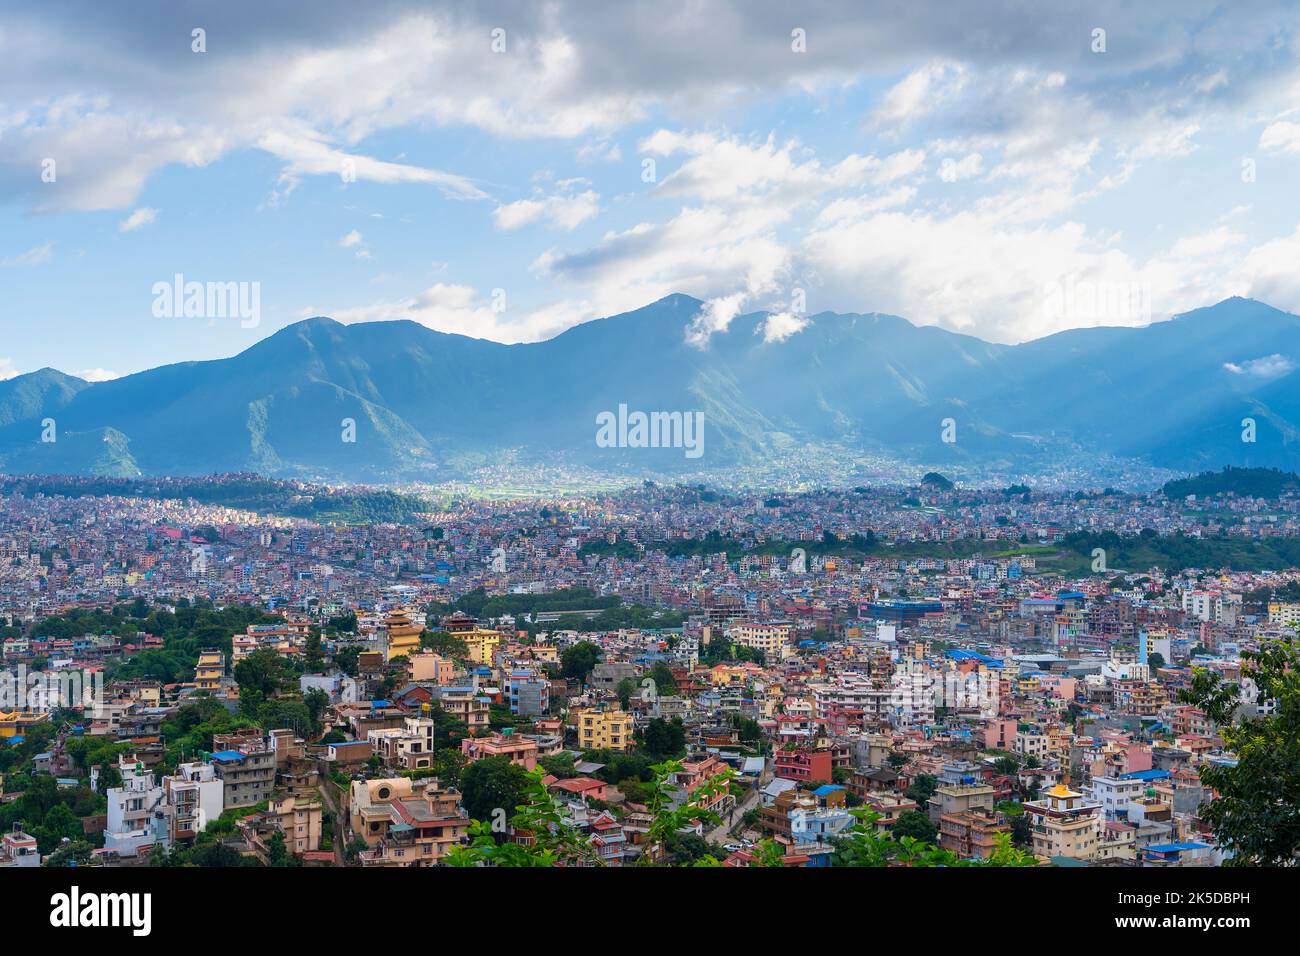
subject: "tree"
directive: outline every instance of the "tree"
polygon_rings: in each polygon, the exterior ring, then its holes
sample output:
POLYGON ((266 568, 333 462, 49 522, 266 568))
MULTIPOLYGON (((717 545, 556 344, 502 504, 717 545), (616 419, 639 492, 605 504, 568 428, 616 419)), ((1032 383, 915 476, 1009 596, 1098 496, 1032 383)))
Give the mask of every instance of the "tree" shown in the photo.
POLYGON ((662 661, 658 661, 648 675, 654 683, 656 693, 660 696, 674 696, 677 691, 676 679, 668 665, 662 661))
POLYGON ((752 861, 750 865, 754 867, 785 867, 785 852, 781 845, 771 838, 764 838, 754 848, 752 855, 752 861))
POLYGON ((329 698, 327 694, 318 688, 310 688, 302 698, 310 717, 313 734, 318 733, 321 729, 321 719, 324 713, 329 706, 329 698))
POLYGON ((283 832, 276 831, 267 842, 268 865, 274 867, 283 867, 288 865, 289 857, 285 843, 283 832))
POLYGON ((1218 733, 1237 758, 1233 765, 1204 762, 1199 770, 1202 783, 1216 791, 1219 797, 1200 809, 1200 818, 1211 826, 1219 846, 1235 852, 1224 864, 1236 866, 1292 865, 1300 847, 1300 651, 1293 640, 1267 641, 1258 651, 1242 651, 1242 680, 1250 679, 1261 699, 1273 702, 1275 712, 1262 716, 1250 713, 1240 717, 1241 684, 1224 681, 1219 672, 1197 667, 1190 688, 1180 693, 1180 699, 1201 709, 1219 728, 1218 733))
POLYGON ((1010 828, 1012 844, 1018 847, 1028 847, 1032 845, 1032 832, 1030 820, 1028 814, 1022 813, 1010 818, 1010 828))
POLYGON ((1153 673, 1157 670, 1166 666, 1166 662, 1162 654, 1158 652, 1151 652, 1148 656, 1148 665, 1153 673))
POLYGON ((573 754, 561 752, 556 754, 539 758, 537 763, 547 773, 559 779, 567 779, 577 776, 573 754))
POLYGON ((621 707, 625 709, 628 708, 632 696, 636 690, 636 684, 629 678, 623 678, 616 687, 616 695, 620 702, 621 707))
POLYGON ((675 718, 670 722, 660 718, 654 718, 648 724, 643 734, 642 745, 647 754, 656 759, 678 757, 683 755, 686 747, 686 739, 684 727, 680 719, 675 718))
POLYGON ((834 840, 835 851, 832 860, 832 866, 873 867, 897 866, 922 867, 944 866, 949 867, 1020 867, 1037 865, 1036 857, 1012 846, 1010 835, 1005 833, 994 834, 995 848, 988 858, 981 860, 963 860, 951 851, 940 849, 928 842, 897 832, 897 822, 891 833, 881 834, 878 829, 879 813, 855 808, 849 812, 856 818, 856 823, 834 840))
POLYGON ((704 838, 694 832, 682 834, 676 834, 667 848, 667 865, 679 867, 695 865, 706 858, 713 858, 713 848, 704 838))
POLYGON ((527 772, 504 756, 498 756, 477 760, 462 771, 460 785, 463 805, 469 817, 476 820, 490 822, 501 817, 502 812, 507 819, 514 815, 519 805, 523 803, 528 779, 527 772))
POLYGON ((35 827, 32 834, 37 840, 40 852, 44 854, 53 853, 65 838, 71 841, 83 838, 84 832, 80 820, 66 803, 58 803, 46 814, 41 824, 35 827))
POLYGON ((58 848, 46 860, 44 865, 50 867, 58 867, 79 866, 87 864, 91 859, 94 848, 88 841, 74 839, 58 848))
POLYGON ((1006 755, 998 758, 994 763, 994 768, 997 773, 1003 776, 1013 776, 1019 771, 1019 761, 1014 756, 1006 755))
POLYGON ((589 641, 581 641, 566 649, 561 658, 561 668, 563 676, 567 678, 575 678, 585 683, 590 673, 603 655, 599 646, 589 641))
POLYGON ((444 656, 462 660, 468 657, 468 649, 464 639, 445 630, 426 630, 421 635, 420 642, 422 648, 428 649, 444 656))
POLYGON ((355 646, 347 646, 337 650, 333 657, 334 663, 345 675, 355 678, 359 672, 359 659, 360 649, 355 646))
POLYGON ((675 759, 651 766, 654 776, 649 788, 648 808, 651 814, 651 821, 647 829, 643 854, 638 862, 643 865, 653 865, 663 862, 675 836, 681 831, 699 824, 719 825, 722 821, 718 813, 706 807, 716 797, 730 789, 734 774, 729 768, 705 781, 684 801, 674 807, 679 792, 676 784, 672 782, 675 774, 682 771, 682 763, 675 759))
POLYGON ((241 709, 250 714, 254 713, 265 700, 279 691, 284 681, 284 666, 278 653, 273 648, 259 648, 242 659, 234 668, 234 676, 240 690, 241 709))
POLYGON ((912 782, 906 791, 906 796, 920 806, 926 805, 938 786, 938 779, 932 774, 919 774, 912 782))
POLYGON ((324 659, 321 648, 321 637, 319 632, 313 627, 309 632, 304 645, 304 668, 307 673, 318 673, 323 667, 324 659))
POLYGON ((577 864, 604 865, 597 850, 566 818, 564 809, 544 784, 544 771, 536 769, 523 772, 525 784, 517 811, 509 819, 514 830, 531 835, 530 843, 498 842, 497 814, 491 819, 473 819, 468 829, 470 845, 453 847, 444 859, 448 866, 547 867, 559 864, 577 864))
POLYGON ((925 843, 933 843, 937 836, 937 831, 933 824, 926 815, 916 810, 908 810, 899 815, 892 828, 892 833, 895 838, 910 837, 925 843))

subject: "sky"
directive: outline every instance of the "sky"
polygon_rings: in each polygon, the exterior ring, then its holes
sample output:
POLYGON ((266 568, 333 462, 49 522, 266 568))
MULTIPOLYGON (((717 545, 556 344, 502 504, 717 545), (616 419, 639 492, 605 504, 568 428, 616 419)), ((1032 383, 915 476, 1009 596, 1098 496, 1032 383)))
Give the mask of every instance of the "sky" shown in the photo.
POLYGON ((530 341, 682 291, 707 302, 684 336, 702 350, 742 312, 771 311, 760 333, 777 347, 825 312, 888 312, 998 342, 1021 342, 1082 325, 1140 325, 1241 294, 1300 311, 1300 14, 1292 4, 1177 2, 1058 4, 713 0, 600 3, 206 2, 13 4, 0 0, 0 379, 48 366, 99 381, 167 363, 233 355, 286 325, 319 314, 345 322, 409 319, 443 331, 506 342, 530 341), (182 283, 235 284, 257 308, 235 315, 167 310, 177 275, 182 283))

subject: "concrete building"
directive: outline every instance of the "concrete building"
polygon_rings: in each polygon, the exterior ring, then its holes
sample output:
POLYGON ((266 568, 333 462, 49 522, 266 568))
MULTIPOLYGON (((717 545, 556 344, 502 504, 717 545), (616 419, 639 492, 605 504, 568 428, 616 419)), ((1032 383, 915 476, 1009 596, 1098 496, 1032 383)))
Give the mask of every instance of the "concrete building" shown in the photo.
POLYGON ((222 780, 224 786, 223 795, 224 807, 228 809, 252 806, 269 799, 274 788, 276 775, 276 752, 259 736, 214 735, 214 747, 221 742, 236 742, 238 746, 219 750, 210 756, 217 776, 222 780))
POLYGON ((400 777, 352 782, 349 795, 349 823, 352 833, 364 841, 368 848, 358 856, 362 866, 403 867, 426 867, 435 865, 452 848, 465 840, 469 822, 460 805, 460 793, 454 789, 442 789, 436 780, 418 781, 400 777))
POLYGON ((1051 858, 1061 856, 1077 859, 1094 859, 1099 853, 1102 840, 1103 820, 1102 804, 1068 788, 1063 784, 1058 784, 1043 794, 1042 799, 1025 803, 1025 811, 1029 814, 1035 855, 1051 858))
POLYGON ((574 718, 578 734, 580 748, 584 750, 594 750, 607 749, 617 751, 629 749, 634 744, 633 729, 633 716, 620 710, 605 711, 593 709, 583 709, 575 712, 574 718))

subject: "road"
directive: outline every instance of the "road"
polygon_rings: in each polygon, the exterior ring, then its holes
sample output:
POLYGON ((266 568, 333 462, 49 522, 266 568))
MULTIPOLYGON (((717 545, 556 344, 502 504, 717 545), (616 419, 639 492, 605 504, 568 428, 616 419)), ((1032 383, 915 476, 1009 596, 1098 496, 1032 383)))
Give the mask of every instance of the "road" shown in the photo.
POLYGON ((333 813, 334 819, 334 838, 333 842, 334 866, 343 866, 345 862, 345 816, 343 810, 334 799, 334 788, 330 779, 324 778, 318 788, 325 803, 333 813))
POLYGON ((724 817, 723 824, 717 827, 706 835, 706 839, 711 843, 719 844, 730 842, 730 832, 733 826, 741 820, 747 812, 761 801, 762 790, 771 779, 770 766, 770 760, 765 765, 757 784, 743 800, 724 817))

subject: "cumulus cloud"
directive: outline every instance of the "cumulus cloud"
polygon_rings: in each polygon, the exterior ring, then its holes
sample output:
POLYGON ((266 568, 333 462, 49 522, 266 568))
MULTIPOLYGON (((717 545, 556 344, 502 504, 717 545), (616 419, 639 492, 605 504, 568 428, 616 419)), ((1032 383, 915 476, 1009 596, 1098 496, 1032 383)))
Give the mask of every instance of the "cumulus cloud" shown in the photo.
POLYGON ((760 330, 766 343, 782 342, 791 336, 802 330, 810 324, 810 320, 805 316, 795 314, 787 311, 769 314, 760 328, 755 328, 756 335, 760 330))
MULTIPOLYGON (((1113 19, 1106 56, 1088 51, 1093 10, 1027 11, 1019 0, 996 0, 982 7, 980 31, 921 2, 878 11, 836 0, 800 12, 810 54, 790 54, 788 6, 767 0, 719 0, 706 44, 693 17, 667 16, 654 0, 601 5, 482 3, 435 10, 413 0, 361 5, 321 0, 308 23, 291 4, 267 0, 257 19, 214 8, 207 23, 213 54, 194 56, 185 43, 193 17, 184 6, 159 2, 132 30, 122 30, 108 4, 72 2, 13 12, 0 35, 0 197, 38 211, 132 209, 149 179, 171 165, 200 169, 241 150, 273 156, 272 203, 283 202, 306 177, 421 186, 452 200, 481 200, 484 221, 505 232, 536 225, 571 231, 603 212, 596 189, 575 185, 533 191, 477 178, 482 170, 445 157, 418 164, 383 151, 395 131, 471 128, 491 147, 527 138, 557 144, 565 162, 625 164, 635 183, 629 127, 656 120, 635 151, 663 167, 657 185, 605 200, 622 217, 598 240, 548 249, 531 262, 545 305, 519 315, 494 311, 472 287, 451 282, 352 311, 359 316, 405 318, 513 341, 685 290, 708 301, 688 336, 703 346, 749 307, 769 307, 798 274, 828 307, 892 311, 1008 342, 1116 318, 1079 302, 1106 302, 1106 290, 1144 289, 1147 305, 1118 317, 1129 324, 1239 292, 1298 308, 1297 235, 1269 238, 1157 216, 1144 217, 1140 238, 1105 206, 1123 206, 1111 193, 1174 172, 1214 134, 1250 138, 1279 165, 1300 150, 1300 127, 1294 114, 1295 56, 1274 37, 1294 33, 1300 14, 1285 3, 1267 3, 1250 19, 1205 16, 1202 4, 1155 0, 1113 19), (784 114, 769 127, 736 131, 709 121, 743 114, 732 106, 785 95, 802 97, 804 125, 784 114), (33 175, 46 159, 57 160, 57 183, 33 175), (504 27, 502 53, 492 52, 490 30, 504 27), (835 112, 853 94, 853 110, 835 112)), ((798 317, 780 310, 763 325, 763 337, 778 343, 798 331, 798 317)), ((0 260, 6 267, 50 263, 52 242, 0 260)), ((421 156, 464 156, 454 148, 421 156)))
POLYGON ((534 199, 524 199, 500 205, 493 211, 493 219, 496 227, 504 231, 514 230, 543 220, 560 229, 571 230, 597 215, 600 209, 598 193, 588 189, 578 193, 559 193, 534 199))
POLYGON ((1278 121, 1272 123, 1264 129, 1260 136, 1259 147, 1264 150, 1272 152, 1293 153, 1300 153, 1300 123, 1288 121, 1278 121))
POLYGON ((573 323, 573 316, 561 306, 513 315, 502 300, 498 300, 502 308, 490 297, 485 299, 473 286, 450 283, 438 283, 413 296, 401 299, 387 300, 334 312, 332 318, 345 323, 402 320, 413 321, 438 331, 504 342, 536 341, 555 334, 573 323))
POLYGON ((708 201, 752 200, 777 198, 788 201, 814 197, 829 191, 871 183, 886 184, 915 172, 923 165, 924 151, 907 149, 882 158, 852 154, 827 167, 792 139, 778 144, 774 134, 762 142, 749 142, 734 136, 660 129, 640 143, 641 152, 667 157, 682 153, 688 158, 658 185, 659 194, 689 196, 708 201))
POLYGON ((1287 357, 1276 353, 1253 359, 1239 363, 1225 362, 1223 367, 1231 373, 1264 380, 1270 380, 1288 374, 1296 368, 1295 363, 1287 357))
POLYGON ((959 96, 966 84, 967 70, 959 63, 935 62, 910 72, 887 92, 871 118, 874 125, 890 127, 904 125, 939 109, 959 96))
POLYGON ((100 382, 109 381, 121 377, 121 373, 106 369, 100 368, 91 368, 77 371, 72 373, 75 376, 89 382, 100 382))
POLYGON ((1240 107, 1278 76, 1274 57, 1253 55, 1274 35, 1263 31, 1294 28, 1297 13, 1281 0, 1258 7, 1253 25, 1205 16, 1201 5, 1165 0, 1126 10, 1104 58, 1091 54, 1086 41, 1097 14, 1080 8, 1027 11, 1019 0, 997 0, 982 6, 976 35, 946 9, 919 2, 876 11, 847 0, 832 0, 799 13, 811 53, 790 55, 788 8, 774 1, 722 0, 711 7, 709 43, 701 43, 697 18, 667 15, 655 0, 593 6, 570 0, 527 6, 491 0, 434 11, 416 0, 367 4, 322 0, 305 23, 291 4, 270 0, 254 19, 219 9, 206 15, 212 52, 197 57, 177 37, 188 38, 194 16, 187 7, 156 0, 133 29, 124 30, 112 5, 76 0, 12 12, 0 37, 0 88, 7 90, 0 191, 40 209, 118 209, 130 206, 149 177, 168 165, 205 166, 238 149, 264 149, 283 161, 281 196, 303 175, 334 175, 350 159, 360 180, 427 183, 455 196, 476 196, 480 190, 464 173, 410 166, 369 157, 359 146, 375 133, 413 125, 471 126, 498 137, 587 138, 588 155, 619 156, 610 134, 650 115, 726 105, 755 92, 834 90, 866 76, 890 84, 868 119, 889 132, 947 115, 974 134, 1035 133, 1034 88, 1014 89, 1019 76, 1069 77, 1085 89, 1058 122, 1106 126, 1144 101, 1168 101, 1184 114, 1201 102, 1240 107), (46 189, 29 174, 46 158, 58 158, 60 188, 46 189), (1001 87, 1014 93, 996 102, 981 102, 981 92, 1001 87), (495 27, 505 28, 499 54, 490 47, 495 27), (1222 63, 1234 64, 1230 83, 1222 63))
POLYGON ((123 233, 133 232, 155 221, 159 210, 149 207, 142 207, 135 210, 119 224, 119 231, 123 233))

